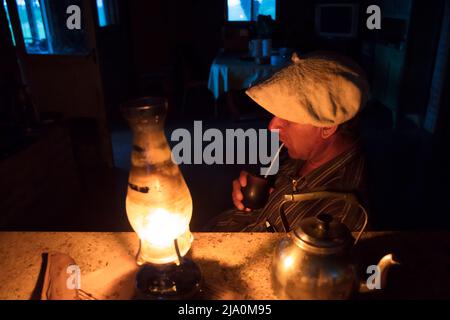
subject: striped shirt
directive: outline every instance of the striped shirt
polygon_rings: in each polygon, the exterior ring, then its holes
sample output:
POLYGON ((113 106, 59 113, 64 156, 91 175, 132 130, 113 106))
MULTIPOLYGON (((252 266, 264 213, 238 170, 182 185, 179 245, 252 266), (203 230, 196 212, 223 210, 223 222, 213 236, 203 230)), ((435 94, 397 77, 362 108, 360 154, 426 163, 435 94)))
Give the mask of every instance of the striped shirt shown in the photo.
MULTIPOLYGON (((310 172, 306 176, 299 177, 298 174, 305 161, 288 158, 281 166, 275 180, 274 189, 265 206, 261 209, 246 212, 235 209, 224 212, 211 221, 206 230, 219 232, 248 231, 267 231, 269 226, 276 231, 285 231, 279 213, 279 209, 285 195, 295 193, 302 193, 320 191, 327 191, 353 193, 364 207, 365 203, 365 162, 358 146, 354 146, 328 162, 310 172)), ((315 216, 321 213, 329 213, 344 223, 353 231, 359 230, 364 222, 364 216, 358 207, 338 199, 325 198, 316 200, 289 203, 285 207, 285 213, 291 229, 296 228, 301 220, 306 217, 315 216)))

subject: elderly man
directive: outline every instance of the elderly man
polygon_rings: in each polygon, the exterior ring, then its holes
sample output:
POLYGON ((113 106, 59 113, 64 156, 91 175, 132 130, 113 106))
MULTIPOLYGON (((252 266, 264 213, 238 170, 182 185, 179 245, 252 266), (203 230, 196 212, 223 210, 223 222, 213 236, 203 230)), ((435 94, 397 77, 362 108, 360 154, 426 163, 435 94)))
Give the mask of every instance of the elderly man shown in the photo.
MULTIPOLYGON (((232 199, 236 208, 221 214, 211 221, 207 229, 214 231, 283 231, 283 226, 279 214, 279 207, 285 194, 320 191, 353 192, 364 206, 365 202, 364 179, 364 160, 358 145, 358 136, 354 128, 356 116, 367 100, 368 90, 367 82, 360 68, 350 60, 335 55, 318 53, 303 57, 293 56, 292 63, 275 74, 267 80, 247 90, 247 95, 264 108, 274 115, 269 125, 269 129, 279 129, 280 138, 288 152, 289 158, 281 165, 268 201, 262 209, 252 210, 244 207, 241 189, 247 185, 247 172, 241 172, 240 177, 233 181, 232 199)), ((331 214, 345 223, 351 230, 357 230, 362 226, 363 216, 357 207, 337 199, 328 198, 304 202, 292 203, 286 207, 285 212, 290 226, 295 227, 302 218, 325 212, 331 214)))

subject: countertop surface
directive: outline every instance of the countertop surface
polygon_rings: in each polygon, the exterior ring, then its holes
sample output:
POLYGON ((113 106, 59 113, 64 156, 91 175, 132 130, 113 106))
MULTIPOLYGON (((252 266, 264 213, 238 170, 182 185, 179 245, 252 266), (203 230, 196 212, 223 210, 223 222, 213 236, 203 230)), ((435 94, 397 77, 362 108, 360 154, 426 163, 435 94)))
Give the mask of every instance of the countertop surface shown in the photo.
MULTIPOLYGON (((131 299, 134 295, 134 279, 137 269, 135 258, 138 248, 138 240, 135 233, 73 232, 0 232, 0 299, 32 299, 40 297, 37 284, 42 265, 42 254, 50 252, 65 253, 74 259, 81 272, 81 288, 97 299, 131 299)), ((398 267, 392 268, 388 277, 388 287, 384 290, 374 290, 368 294, 356 295, 357 299, 375 298, 390 299, 425 299, 429 298, 450 299, 450 233, 402 232, 370 232, 364 234, 355 251, 361 271, 371 264, 376 264, 381 257, 389 253, 394 253, 401 263, 398 267)), ((270 285, 270 267, 272 254, 277 242, 285 234, 267 233, 195 233, 190 255, 200 268, 204 279, 204 297, 208 299, 276 299, 270 285)))

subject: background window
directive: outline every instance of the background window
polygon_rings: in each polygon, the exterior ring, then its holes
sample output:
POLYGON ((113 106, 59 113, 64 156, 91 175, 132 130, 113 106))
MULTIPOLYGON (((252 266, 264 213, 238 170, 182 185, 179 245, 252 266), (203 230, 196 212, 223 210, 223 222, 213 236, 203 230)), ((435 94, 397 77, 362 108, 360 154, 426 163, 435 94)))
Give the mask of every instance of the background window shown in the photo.
POLYGON ((276 0, 227 0, 227 13, 228 21, 256 21, 259 14, 260 15, 270 15, 274 21, 276 18, 276 0))
POLYGON ((21 29, 27 53, 34 54, 84 54, 88 53, 87 42, 87 36, 85 28, 83 28, 83 14, 81 14, 81 22, 82 26, 81 30, 69 30, 66 25, 68 16, 66 11, 68 6, 73 5, 78 5, 81 9, 81 13, 83 13, 83 5, 82 0, 16 0, 17 8, 21 26, 21 29))
POLYGON ((31 53, 49 52, 48 42, 43 20, 41 0, 17 0, 17 7, 24 41, 28 52, 31 53))

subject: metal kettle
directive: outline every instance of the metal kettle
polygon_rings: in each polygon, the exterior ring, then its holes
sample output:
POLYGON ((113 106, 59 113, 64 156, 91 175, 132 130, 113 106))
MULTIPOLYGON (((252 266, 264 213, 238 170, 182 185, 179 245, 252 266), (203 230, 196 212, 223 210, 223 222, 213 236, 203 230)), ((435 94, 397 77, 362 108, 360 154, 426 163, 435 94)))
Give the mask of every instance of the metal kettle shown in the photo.
MULTIPOLYGON (((285 200, 280 207, 280 214, 287 236, 281 239, 276 247, 271 266, 271 279, 274 292, 281 299, 333 300, 348 299, 354 293, 358 291, 368 291, 365 281, 360 283, 357 269, 350 250, 358 241, 367 223, 367 213, 352 194, 329 192, 314 192, 310 193, 286 195, 285 200), (351 202, 360 207, 366 220, 355 240, 346 225, 327 214, 320 214, 314 217, 303 219, 295 230, 290 231, 284 211, 284 204, 293 201, 299 201, 312 200, 327 197, 332 197, 351 202)), ((390 266, 398 263, 393 260, 392 255, 387 255, 379 261, 378 268, 380 274, 383 288, 385 284, 386 274, 390 266)))

